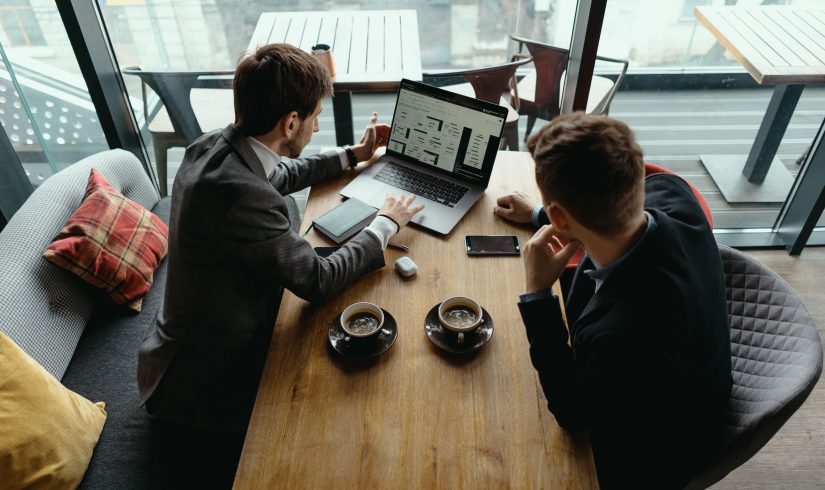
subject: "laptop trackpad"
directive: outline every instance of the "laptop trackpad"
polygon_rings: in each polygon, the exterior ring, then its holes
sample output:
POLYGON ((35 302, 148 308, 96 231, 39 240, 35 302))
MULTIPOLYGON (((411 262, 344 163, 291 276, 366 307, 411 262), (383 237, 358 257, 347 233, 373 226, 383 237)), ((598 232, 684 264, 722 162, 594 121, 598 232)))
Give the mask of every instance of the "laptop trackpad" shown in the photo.
POLYGON ((373 191, 371 195, 365 202, 370 205, 376 208, 380 209, 383 205, 387 194, 396 191, 397 194, 398 189, 388 185, 383 185, 379 186, 375 186, 374 189, 369 189, 373 191))

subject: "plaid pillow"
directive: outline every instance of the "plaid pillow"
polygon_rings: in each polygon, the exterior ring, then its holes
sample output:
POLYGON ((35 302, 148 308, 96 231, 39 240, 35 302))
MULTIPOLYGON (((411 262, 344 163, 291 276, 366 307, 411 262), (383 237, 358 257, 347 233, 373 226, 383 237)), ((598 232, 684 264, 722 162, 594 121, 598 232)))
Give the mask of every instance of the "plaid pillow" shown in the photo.
POLYGON ((92 168, 83 202, 57 237, 43 254, 45 259, 62 268, 69 270, 91 285, 105 290, 116 304, 125 305, 135 311, 140 311, 143 297, 151 287, 154 271, 167 253, 168 243, 168 228, 160 218, 115 190, 99 172, 92 168))

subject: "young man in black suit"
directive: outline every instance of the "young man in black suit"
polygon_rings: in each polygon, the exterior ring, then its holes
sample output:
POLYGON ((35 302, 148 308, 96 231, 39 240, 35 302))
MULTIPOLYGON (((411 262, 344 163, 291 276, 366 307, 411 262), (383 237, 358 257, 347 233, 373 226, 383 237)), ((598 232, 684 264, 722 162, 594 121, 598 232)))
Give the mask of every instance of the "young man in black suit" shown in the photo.
POLYGON ((687 184, 674 174, 653 174, 645 179, 642 152, 628 126, 607 117, 577 113, 557 118, 530 139, 528 147, 536 163, 536 179, 543 199, 538 209, 522 193, 515 193, 501 197, 495 214, 516 222, 546 222, 525 245, 526 291, 518 302, 530 345, 530 355, 552 412, 563 429, 589 429, 600 486, 604 488, 682 488, 696 469, 715 456, 721 441, 726 402, 731 388, 730 343, 722 265, 715 240, 702 210, 687 184), (565 306, 568 323, 565 327, 558 301, 550 289, 580 245, 586 253, 574 275, 565 306))

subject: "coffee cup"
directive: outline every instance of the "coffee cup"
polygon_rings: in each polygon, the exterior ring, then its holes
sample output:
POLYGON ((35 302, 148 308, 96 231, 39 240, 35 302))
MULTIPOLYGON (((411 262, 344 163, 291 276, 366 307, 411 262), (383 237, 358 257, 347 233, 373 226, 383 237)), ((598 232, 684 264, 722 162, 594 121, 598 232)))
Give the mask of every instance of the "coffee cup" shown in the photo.
POLYGON ((335 66, 332 51, 330 46, 326 44, 317 44, 311 47, 311 53, 318 58, 319 61, 328 69, 329 75, 331 78, 335 77, 335 66))
POLYGON ((463 344, 464 340, 465 334, 475 331, 483 321, 481 306, 475 301, 466 297, 457 296, 446 299, 439 305, 438 312, 439 321, 445 330, 456 334, 458 344, 463 344))
POLYGON ((343 339, 346 341, 353 339, 364 339, 372 337, 382 330, 384 322, 384 314, 382 309, 376 305, 368 302, 359 302, 351 305, 344 309, 340 318, 340 326, 347 336, 343 339))

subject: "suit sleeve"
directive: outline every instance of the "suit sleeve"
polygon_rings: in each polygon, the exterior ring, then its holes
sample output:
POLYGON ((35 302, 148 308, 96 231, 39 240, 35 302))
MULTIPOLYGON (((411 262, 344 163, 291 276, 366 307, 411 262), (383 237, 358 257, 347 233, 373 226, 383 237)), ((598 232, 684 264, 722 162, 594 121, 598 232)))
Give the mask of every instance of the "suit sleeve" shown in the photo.
POLYGON ((543 391, 548 402, 548 407, 555 417, 559 425, 569 430, 580 428, 584 425, 581 408, 580 377, 575 364, 572 350, 568 344, 568 331, 563 320, 558 299, 554 297, 539 300, 519 302, 519 307, 529 341, 531 361, 538 374, 543 391))
POLYGON ((709 226, 703 210, 686 181, 677 175, 661 173, 656 173, 648 176, 645 180, 645 208, 652 208, 660 210, 672 218, 693 226, 709 226))
POLYGON ((341 291, 344 287, 358 278, 385 265, 383 250, 375 237, 363 230, 349 241, 337 252, 326 258, 319 257, 310 244, 291 229, 284 203, 256 197, 254 192, 250 192, 233 205, 222 218, 218 228, 218 242, 223 252, 268 275, 301 298, 313 302, 321 301, 341 291))
POLYGON ((530 346, 530 357, 538 376, 550 410, 560 426, 568 430, 584 428, 616 430, 619 425, 631 423, 632 418, 624 411, 624 407, 651 405, 654 398, 666 396, 662 388, 674 375, 666 355, 629 337, 618 330, 608 329, 584 341, 587 345, 576 345, 576 355, 568 344, 568 331, 564 324, 557 298, 523 302, 519 306, 530 346))
POLYGON ((547 214, 545 209, 541 206, 537 213, 535 226, 536 225, 539 227, 551 224, 549 217, 547 214))
POLYGON ((330 178, 339 176, 343 173, 343 169, 340 158, 337 152, 332 151, 304 158, 294 159, 282 158, 269 182, 283 195, 295 192, 330 178))

